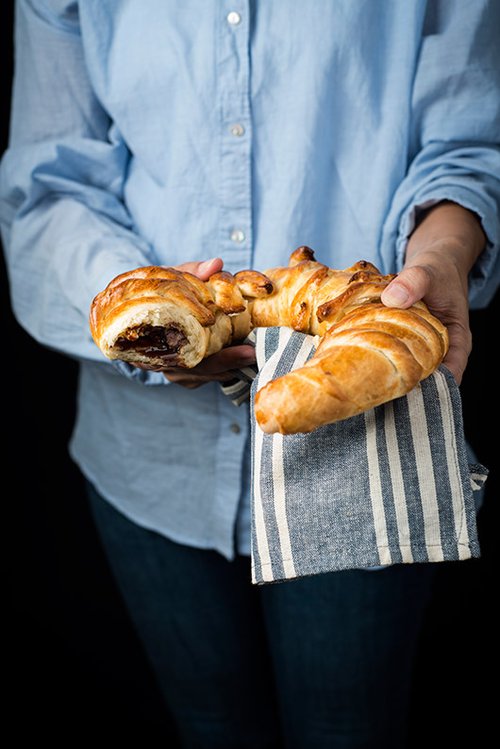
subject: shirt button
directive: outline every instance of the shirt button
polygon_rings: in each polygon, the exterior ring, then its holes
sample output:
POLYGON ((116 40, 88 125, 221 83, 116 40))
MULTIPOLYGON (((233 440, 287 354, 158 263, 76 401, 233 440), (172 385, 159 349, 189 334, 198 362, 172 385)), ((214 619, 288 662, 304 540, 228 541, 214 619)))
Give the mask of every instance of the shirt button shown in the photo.
POLYGON ((244 232, 240 229, 235 229, 231 231, 230 238, 233 242, 237 243, 241 243, 245 240, 245 236, 244 232))
POLYGON ((235 11, 232 11, 228 13, 227 17, 227 21, 230 25, 234 26, 238 25, 241 21, 241 17, 239 13, 235 11))
POLYGON ((233 433, 238 434, 241 432, 241 428, 238 423, 233 423, 230 425, 230 429, 233 433))
POLYGON ((245 131, 245 129, 242 124, 236 123, 230 127, 230 131, 232 135, 236 137, 240 137, 244 135, 245 131))

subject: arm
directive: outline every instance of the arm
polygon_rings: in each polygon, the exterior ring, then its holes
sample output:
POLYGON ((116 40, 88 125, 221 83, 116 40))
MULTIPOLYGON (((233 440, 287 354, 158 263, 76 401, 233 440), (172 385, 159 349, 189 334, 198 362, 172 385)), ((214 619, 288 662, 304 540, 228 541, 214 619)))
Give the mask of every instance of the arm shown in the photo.
MULTIPOLYGON (((57 4, 39 0, 17 0, 15 25, 15 75, 9 147, 3 157, 0 169, 0 216, 3 242, 8 266, 13 309, 20 324, 40 343, 78 358, 94 360, 147 384, 165 384, 168 379, 192 387, 212 379, 223 380, 233 376, 227 372, 254 360, 252 347, 235 347, 211 358, 187 378, 184 371, 170 373, 165 378, 161 372, 139 369, 121 362, 110 362, 103 357, 90 336, 88 316, 92 299, 113 277, 132 268, 157 263, 152 247, 133 230, 133 221, 124 204, 123 193, 130 154, 119 131, 99 102, 93 90, 85 62, 76 3, 56 12, 57 4)), ((186 268, 204 280, 223 265, 218 259, 205 267, 200 263, 186 264, 186 268)))
POLYGON ((449 328, 450 347, 444 362, 460 383, 472 345, 468 319, 468 279, 470 271, 486 245, 486 238, 478 218, 468 210, 454 203, 443 202, 428 210, 424 215, 408 241, 404 269, 383 293, 382 300, 386 305, 405 308, 423 298, 433 313, 449 328))
MULTIPOLYGON (((133 231, 131 218, 123 202, 123 187, 130 156, 121 135, 95 97, 86 69, 77 15, 73 5, 61 18, 44 2, 21 0, 16 4, 15 35, 15 75, 9 147, 2 159, 0 174, 0 216, 14 312, 21 325, 41 343, 75 357, 105 362, 90 336, 87 316, 92 298, 115 275, 131 268, 155 262, 153 251, 146 241, 133 231)), ((125 374, 153 382, 164 382, 160 375, 122 367, 125 374)))
POLYGON ((485 307, 496 291, 500 276, 499 250, 500 244, 500 157, 498 124, 500 120, 500 59, 495 30, 500 26, 500 9, 499 4, 481 0, 473 4, 461 4, 447 0, 438 0, 428 4, 423 30, 421 50, 411 100, 411 128, 408 171, 394 198, 383 242, 396 244, 397 266, 402 272, 383 294, 383 302, 389 305, 406 307, 422 298, 449 328, 450 350, 445 362, 460 383, 471 347, 468 319, 468 307, 485 307))

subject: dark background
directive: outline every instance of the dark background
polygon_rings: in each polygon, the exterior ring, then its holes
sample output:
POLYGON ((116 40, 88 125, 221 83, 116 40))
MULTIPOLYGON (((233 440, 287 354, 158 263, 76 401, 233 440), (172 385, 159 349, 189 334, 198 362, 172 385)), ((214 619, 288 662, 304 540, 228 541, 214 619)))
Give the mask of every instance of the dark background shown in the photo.
MULTIPOLYGON (((86 503, 82 480, 66 449, 75 416, 76 363, 35 343, 17 324, 11 312, 7 279, 3 259, 0 268, 4 399, 3 422, 5 427, 3 501, 5 517, 3 524, 7 599, 6 670, 4 683, 9 695, 6 717, 18 740, 34 736, 51 740, 54 745, 96 738, 140 742, 140 746, 176 747, 174 731, 160 701, 152 675, 113 582, 86 503)), ((480 460, 490 469, 484 506, 478 517, 482 559, 439 566, 436 588, 424 628, 418 660, 412 710, 412 748, 457 743, 482 747, 496 728, 495 704, 485 677, 497 650, 498 635, 493 632, 492 599, 498 583, 493 574, 494 544, 494 509, 499 493, 497 439, 491 437, 497 427, 495 396, 497 376, 491 362, 492 342, 498 342, 497 322, 499 309, 498 297, 487 310, 471 312, 474 348, 462 387, 466 433, 480 460)), ((12 67, 12 2, 1 3, 1 72, 3 82, 0 121, 1 153, 7 145, 12 67)))

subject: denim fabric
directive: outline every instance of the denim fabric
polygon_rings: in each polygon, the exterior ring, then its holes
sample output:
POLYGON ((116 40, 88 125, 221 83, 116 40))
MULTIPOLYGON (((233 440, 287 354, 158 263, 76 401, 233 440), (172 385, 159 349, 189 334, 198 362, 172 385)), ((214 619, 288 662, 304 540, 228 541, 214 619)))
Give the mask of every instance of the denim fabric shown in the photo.
POLYGON ((177 724, 183 749, 308 749, 403 749, 415 649, 436 566, 432 565, 396 565, 373 575, 359 570, 330 573, 268 586, 252 586, 248 556, 227 561, 218 553, 177 544, 131 522, 88 486, 91 506, 109 561, 170 711, 177 724))

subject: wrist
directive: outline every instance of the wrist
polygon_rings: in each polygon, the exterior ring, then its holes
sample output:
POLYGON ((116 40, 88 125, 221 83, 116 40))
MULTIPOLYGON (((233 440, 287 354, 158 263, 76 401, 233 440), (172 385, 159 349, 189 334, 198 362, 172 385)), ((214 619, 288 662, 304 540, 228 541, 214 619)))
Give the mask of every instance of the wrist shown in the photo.
POLYGON ((410 267, 417 264, 424 264, 437 262, 442 263, 448 261, 453 264, 462 276, 466 277, 486 245, 486 238, 479 219, 476 214, 455 203, 443 201, 423 213, 409 239, 406 252, 405 267, 410 267))

